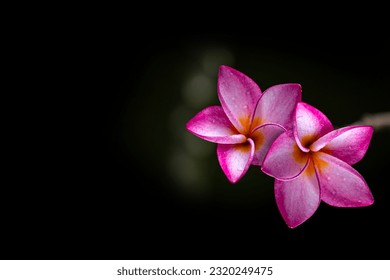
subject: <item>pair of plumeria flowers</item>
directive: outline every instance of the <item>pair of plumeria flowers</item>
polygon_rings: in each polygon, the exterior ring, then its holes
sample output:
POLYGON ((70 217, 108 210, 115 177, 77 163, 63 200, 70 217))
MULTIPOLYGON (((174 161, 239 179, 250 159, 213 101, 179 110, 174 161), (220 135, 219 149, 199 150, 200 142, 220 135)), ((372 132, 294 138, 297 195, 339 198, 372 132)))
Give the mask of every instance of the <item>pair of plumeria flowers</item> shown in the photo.
POLYGON ((260 166, 264 173, 275 178, 274 189, 277 206, 287 225, 291 228, 297 227, 313 215, 317 209, 321 200, 332 206, 341 207, 359 207, 371 205, 374 199, 363 177, 351 166, 361 160, 367 151, 374 129, 369 126, 349 126, 334 130, 332 124, 324 114, 312 106, 301 101, 301 86, 297 84, 282 84, 273 86, 262 92, 257 84, 246 75, 228 66, 220 66, 218 77, 218 96, 222 106, 211 106, 204 109, 187 123, 187 129, 196 136, 208 141, 217 143, 217 157, 223 171, 231 183, 236 183, 243 177, 251 165, 260 166))

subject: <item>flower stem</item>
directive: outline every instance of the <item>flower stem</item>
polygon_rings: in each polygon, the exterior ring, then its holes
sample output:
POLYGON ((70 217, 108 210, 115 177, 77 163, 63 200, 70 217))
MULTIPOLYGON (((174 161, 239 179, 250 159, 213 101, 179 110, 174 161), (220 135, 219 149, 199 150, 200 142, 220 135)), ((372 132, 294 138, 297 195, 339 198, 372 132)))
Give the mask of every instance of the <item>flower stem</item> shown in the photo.
POLYGON ((368 114, 364 114, 361 119, 351 125, 369 125, 373 126, 375 130, 388 129, 390 128, 390 112, 380 112, 382 113, 368 114))

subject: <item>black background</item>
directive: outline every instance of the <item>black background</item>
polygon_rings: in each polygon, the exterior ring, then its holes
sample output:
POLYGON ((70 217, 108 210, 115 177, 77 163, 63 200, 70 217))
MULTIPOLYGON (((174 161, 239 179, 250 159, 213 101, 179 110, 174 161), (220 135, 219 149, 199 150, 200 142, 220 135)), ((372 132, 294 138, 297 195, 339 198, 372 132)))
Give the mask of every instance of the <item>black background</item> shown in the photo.
MULTIPOLYGON (((296 229, 289 229, 281 218, 273 198, 273 180, 252 167, 244 178, 234 186, 229 183, 220 169, 214 152, 200 160, 211 188, 204 193, 182 191, 180 184, 169 171, 169 159, 176 146, 183 148, 182 140, 188 132, 184 128, 185 122, 202 108, 190 107, 183 113, 175 132, 170 125, 171 114, 182 102, 181 88, 193 69, 197 69, 202 51, 228 49, 234 56, 233 67, 253 78, 263 90, 277 83, 297 82, 303 85, 303 99, 323 111, 336 126, 352 124, 366 114, 389 110, 388 88, 389 76, 388 66, 389 52, 387 38, 381 19, 366 24, 360 17, 330 27, 331 15, 313 26, 315 15, 299 24, 284 24, 281 30, 268 20, 236 23, 234 16, 220 16, 214 21, 194 29, 184 24, 184 16, 169 24, 158 18, 149 28, 140 21, 105 19, 103 15, 69 29, 64 25, 58 30, 66 39, 57 38, 49 55, 52 80, 45 82, 52 94, 36 107, 42 121, 42 133, 35 131, 26 135, 30 140, 27 151, 18 158, 18 171, 14 176, 17 183, 10 185, 2 197, 3 223, 3 245, 0 253, 3 259, 369 259, 388 258, 389 246, 388 218, 390 213, 389 186, 387 179, 390 136, 388 129, 375 132, 367 156, 355 166, 368 183, 376 200, 373 206, 359 209, 338 209, 322 203, 313 217, 296 229)), ((219 103, 215 96, 211 105, 219 103)), ((215 144, 205 143, 213 148, 215 144)))

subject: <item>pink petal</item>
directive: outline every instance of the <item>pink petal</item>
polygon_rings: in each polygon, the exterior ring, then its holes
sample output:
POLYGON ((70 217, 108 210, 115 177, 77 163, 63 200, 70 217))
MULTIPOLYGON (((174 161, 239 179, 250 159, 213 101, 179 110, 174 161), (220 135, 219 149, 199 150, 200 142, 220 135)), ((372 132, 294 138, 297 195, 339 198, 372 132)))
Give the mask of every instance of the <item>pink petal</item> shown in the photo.
POLYGON ((251 133, 250 138, 254 141, 255 147, 254 157, 253 158, 252 165, 256 165, 260 166, 263 162, 264 158, 270 147, 277 137, 281 135, 285 130, 284 128, 278 125, 270 124, 266 124, 257 128, 251 133))
POLYGON ((250 139, 245 143, 232 145, 228 144, 217 144, 217 154, 220 165, 223 171, 231 183, 235 183, 240 180, 247 171, 252 161, 254 152, 254 142, 250 139))
POLYGON ((302 150, 306 151, 310 150, 307 148, 320 137, 333 130, 333 126, 325 115, 317 109, 308 104, 303 102, 298 102, 296 110, 296 124, 294 133, 298 144, 302 150))
POLYGON ((291 129, 292 128, 296 105, 301 99, 301 92, 302 90, 300 84, 282 84, 271 87, 264 91, 263 95, 260 99, 256 108, 255 116, 253 122, 256 123, 274 123, 279 124, 287 129, 291 129))
POLYGON ((238 133, 229 120, 225 114, 221 106, 211 106, 204 109, 188 122, 186 126, 189 131, 195 135, 205 140, 212 142, 224 144, 231 144, 242 143, 246 141, 246 137, 243 135, 238 133))
POLYGON ((242 73, 228 66, 222 66, 219 68, 218 85, 218 93, 219 99, 228 118, 238 131, 243 134, 248 134, 256 105, 262 94, 260 89, 256 83, 253 80, 242 73))
POLYGON ((279 180, 289 180, 296 177, 303 172, 307 165, 309 161, 309 153, 305 153, 301 151, 296 142, 291 132, 292 131, 286 131, 277 138, 271 146, 267 154, 266 155, 262 165, 262 171, 267 174, 279 180))
POLYGON ((325 153, 320 152, 316 152, 313 156, 314 163, 316 171, 317 172, 321 191, 321 199, 328 204, 337 207, 358 207, 371 205, 374 201, 373 197, 363 177, 358 172, 345 162, 325 153))
POLYGON ((315 213, 320 203, 320 190, 316 174, 312 163, 310 163, 306 169, 301 175, 294 179, 289 181, 283 181, 275 180, 275 196, 278 208, 282 216, 286 223, 290 228, 294 228, 303 223, 315 213))
POLYGON ((361 160, 364 156, 367 150, 371 140, 373 132, 373 128, 369 126, 350 126, 342 128, 333 131, 325 135, 316 141, 311 147, 311 151, 318 151, 320 150, 333 156, 338 158, 351 165, 356 163, 361 160))

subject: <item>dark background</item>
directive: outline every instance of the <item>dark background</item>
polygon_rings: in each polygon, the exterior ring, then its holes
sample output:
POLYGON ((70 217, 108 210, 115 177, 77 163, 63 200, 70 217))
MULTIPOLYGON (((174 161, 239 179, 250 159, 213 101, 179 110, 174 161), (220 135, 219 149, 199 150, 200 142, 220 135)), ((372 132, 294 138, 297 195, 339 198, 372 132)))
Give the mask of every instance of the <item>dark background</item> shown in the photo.
POLYGON ((20 159, 26 171, 17 174, 18 181, 3 198, 3 246, 0 252, 3 259, 368 259, 389 258, 389 240, 388 219, 390 212, 388 170, 390 130, 376 130, 366 157, 354 167, 364 176, 375 198, 374 206, 357 209, 338 209, 322 203, 314 216, 296 229, 288 229, 276 206, 273 195, 273 180, 252 166, 243 179, 235 185, 229 183, 219 166, 215 151, 216 145, 196 138, 185 130, 185 123, 204 107, 217 104, 216 80, 219 64, 230 65, 254 79, 263 90, 275 84, 293 82, 300 83, 303 88, 303 100, 322 110, 336 127, 352 124, 367 114, 389 111, 389 47, 383 21, 375 21, 368 25, 358 20, 330 28, 327 24, 311 27, 313 18, 299 25, 285 24, 282 30, 260 21, 249 28, 223 23, 226 18, 203 28, 179 28, 181 20, 171 25, 158 22, 151 28, 139 28, 140 22, 103 20, 89 21, 70 32, 61 28, 68 39, 56 41, 51 63, 55 78, 49 84, 52 94, 43 107, 49 112, 44 118, 45 137, 33 136, 40 145, 34 151, 34 159, 26 155, 20 159))

